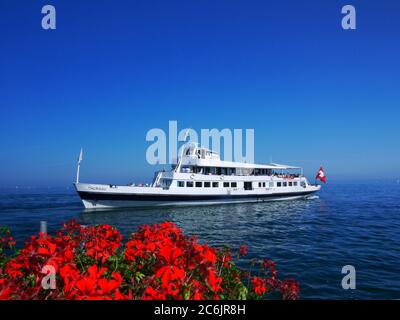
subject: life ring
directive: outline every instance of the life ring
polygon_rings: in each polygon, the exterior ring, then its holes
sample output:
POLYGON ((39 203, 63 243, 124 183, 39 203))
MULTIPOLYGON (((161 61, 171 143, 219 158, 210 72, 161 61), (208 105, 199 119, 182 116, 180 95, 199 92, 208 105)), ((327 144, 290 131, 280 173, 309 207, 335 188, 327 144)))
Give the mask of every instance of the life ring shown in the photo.
POLYGON ((194 179, 194 174, 191 174, 190 177, 192 179, 194 179))
POLYGON ((224 175, 221 175, 220 179, 223 180, 224 180, 224 175))

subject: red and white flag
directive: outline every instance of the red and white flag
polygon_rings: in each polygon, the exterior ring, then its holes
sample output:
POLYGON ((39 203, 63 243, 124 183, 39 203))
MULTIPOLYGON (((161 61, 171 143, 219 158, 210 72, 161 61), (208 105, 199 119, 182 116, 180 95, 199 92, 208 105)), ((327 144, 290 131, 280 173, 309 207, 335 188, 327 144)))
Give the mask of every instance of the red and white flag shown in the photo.
POLYGON ((322 166, 321 166, 315 178, 320 180, 321 181, 326 184, 326 177, 325 172, 322 166))

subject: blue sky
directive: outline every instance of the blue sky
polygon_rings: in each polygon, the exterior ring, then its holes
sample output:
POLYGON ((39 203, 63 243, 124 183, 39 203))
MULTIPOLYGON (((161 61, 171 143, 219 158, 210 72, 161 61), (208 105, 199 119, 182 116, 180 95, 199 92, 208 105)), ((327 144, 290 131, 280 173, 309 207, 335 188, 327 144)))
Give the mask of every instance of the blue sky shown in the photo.
POLYGON ((257 162, 268 162, 271 156, 275 162, 303 165, 307 174, 313 176, 321 163, 326 167, 327 175, 333 179, 400 178, 399 124, 400 90, 400 5, 398 1, 248 1, 70 1, 25 1, 3 0, 0 5, 0 186, 64 186, 74 182, 77 156, 82 145, 85 151, 81 177, 83 181, 120 183, 149 180, 156 168, 146 164, 145 153, 150 143, 145 140, 146 132, 153 128, 168 129, 168 120, 177 120, 179 129, 190 127, 199 131, 203 128, 255 128, 255 157, 257 162), (351 3, 357 9, 357 30, 342 30, 341 25, 341 6, 351 3), (57 29, 44 31, 41 27, 41 7, 46 4, 55 5, 57 12, 57 29))

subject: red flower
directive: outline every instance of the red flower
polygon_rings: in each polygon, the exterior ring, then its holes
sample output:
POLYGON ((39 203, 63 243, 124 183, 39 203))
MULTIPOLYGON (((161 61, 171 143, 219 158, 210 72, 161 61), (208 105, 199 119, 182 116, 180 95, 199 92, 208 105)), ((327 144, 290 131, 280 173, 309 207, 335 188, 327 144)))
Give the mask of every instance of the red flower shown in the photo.
POLYGON ((283 280, 280 286, 280 292, 282 293, 283 299, 288 300, 295 300, 299 298, 300 292, 299 283, 293 279, 283 280))
POLYGON ((255 294, 259 296, 260 296, 267 292, 266 287, 266 280, 264 279, 262 279, 256 276, 254 276, 252 280, 253 290, 255 294))
POLYGON ((76 299, 80 300, 85 299, 112 299, 115 293, 120 300, 124 296, 118 290, 122 282, 122 278, 119 272, 112 273, 112 279, 107 279, 103 274, 108 270, 105 268, 98 269, 97 265, 90 266, 85 274, 79 274, 74 269, 72 274, 67 271, 69 270, 63 270, 63 276, 68 284, 65 288, 67 294, 70 299, 76 299))
POLYGON ((222 278, 218 277, 213 270, 208 270, 208 276, 207 280, 210 287, 214 292, 218 292, 222 291, 222 289, 220 285, 222 281, 222 278))
POLYGON ((106 225, 100 225, 96 226, 86 227, 80 229, 80 240, 84 243, 86 251, 85 255, 101 261, 101 263, 105 263, 109 257, 114 255, 116 250, 120 247, 122 237, 118 231, 110 226, 106 225))
POLYGON ((108 280, 104 278, 102 278, 99 280, 98 281, 98 285, 100 289, 99 293, 106 294, 111 293, 111 292, 119 287, 122 281, 121 275, 118 273, 113 273, 113 278, 116 280, 108 280))
POLYGON ((208 262, 212 264, 215 264, 217 260, 217 257, 214 250, 207 247, 206 248, 202 247, 206 250, 205 251, 203 255, 205 263, 206 262, 208 262))
POLYGON ((242 256, 247 254, 247 248, 246 244, 242 244, 244 245, 240 246, 239 250, 239 254, 242 256))
POLYGON ((145 291, 143 296, 143 300, 165 300, 166 298, 166 294, 163 293, 156 290, 151 286, 148 286, 145 291))

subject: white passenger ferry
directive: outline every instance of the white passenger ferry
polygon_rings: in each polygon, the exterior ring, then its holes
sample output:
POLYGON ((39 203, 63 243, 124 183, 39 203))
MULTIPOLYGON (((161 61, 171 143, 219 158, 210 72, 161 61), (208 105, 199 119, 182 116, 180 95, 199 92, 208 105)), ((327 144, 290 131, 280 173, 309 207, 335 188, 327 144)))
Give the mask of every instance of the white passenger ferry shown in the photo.
POLYGON ((303 175, 302 168, 272 163, 268 164, 255 164, 226 161, 221 160, 218 154, 192 143, 188 143, 184 147, 177 164, 172 166, 171 171, 160 171, 156 173, 153 182, 149 186, 94 184, 79 182, 79 164, 75 187, 85 207, 89 209, 120 207, 162 206, 169 205, 190 205, 270 201, 305 198, 320 190, 320 185, 311 185, 303 175))

